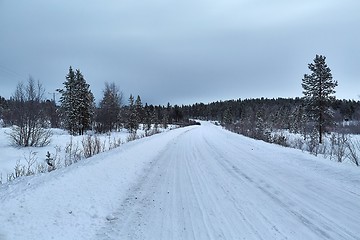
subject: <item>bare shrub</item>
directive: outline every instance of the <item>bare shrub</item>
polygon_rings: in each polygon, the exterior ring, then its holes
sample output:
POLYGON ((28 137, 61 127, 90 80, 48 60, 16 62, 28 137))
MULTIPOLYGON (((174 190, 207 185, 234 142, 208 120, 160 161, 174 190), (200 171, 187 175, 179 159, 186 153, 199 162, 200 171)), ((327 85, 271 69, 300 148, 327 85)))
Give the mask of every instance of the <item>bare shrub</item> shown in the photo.
POLYGON ((160 130, 158 128, 154 128, 152 129, 146 133, 146 136, 150 136, 160 133, 160 130))
POLYGON ((360 147, 360 142, 357 140, 354 141, 349 138, 346 144, 347 145, 348 153, 348 157, 352 163, 353 162, 356 166, 359 166, 360 164, 359 160, 360 156, 359 157, 360 147))
POLYGON ((136 133, 137 132, 132 132, 127 136, 126 141, 129 142, 133 141, 140 138, 138 136, 136 133))
POLYGON ((303 150, 304 144, 305 146, 305 141, 301 138, 296 138, 293 143, 293 147, 297 149, 303 150))
POLYGON ((38 163, 36 167, 36 172, 39 173, 44 173, 48 172, 48 170, 47 166, 43 163, 38 163))
POLYGON ((30 151, 28 156, 26 157, 25 155, 24 157, 27 164, 25 174, 27 176, 34 175, 36 172, 36 168, 35 170, 34 166, 37 162, 36 152, 30 151))
POLYGON ((87 135, 87 136, 82 139, 82 144, 84 157, 87 158, 88 158, 101 152, 102 152, 102 147, 100 141, 100 139, 96 136, 87 135))
POLYGON ((287 147, 290 145, 287 143, 287 139, 286 136, 282 133, 278 134, 274 134, 271 138, 271 143, 273 143, 283 146, 287 147))
POLYGON ((122 145, 123 143, 121 139, 122 138, 115 139, 115 136, 111 141, 110 135, 109 138, 109 145, 108 150, 110 150, 118 147, 122 145))
POLYGON ((21 176, 25 176, 26 169, 25 165, 21 165, 20 162, 20 160, 18 160, 14 168, 14 179, 19 177, 21 176))
POLYGON ((82 158, 82 152, 77 141, 76 145, 74 142, 73 144, 73 138, 71 135, 70 142, 66 145, 65 150, 65 158, 64 163, 65 167, 69 166, 81 160, 82 158))
POLYGON ((8 137, 9 136, 12 143, 18 146, 25 146, 25 147, 29 146, 42 147, 46 146, 50 143, 52 135, 52 133, 50 129, 48 129, 42 128, 40 124, 37 124, 33 126, 24 125, 19 127, 20 126, 13 126, 10 133, 8 133, 8 137))
POLYGON ((53 147, 55 148, 55 154, 53 154, 53 158, 55 163, 56 168, 58 169, 62 167, 63 167, 61 157, 60 158, 61 148, 58 146, 53 147))
POLYGON ((336 157, 334 158, 338 161, 336 162, 343 162, 346 156, 346 151, 348 147, 348 137, 346 134, 342 133, 333 133, 330 139, 331 147, 330 157, 336 157))
POLYGON ((35 165, 37 164, 36 152, 30 151, 28 156, 24 156, 25 162, 26 160, 26 165, 20 163, 20 160, 17 161, 15 166, 14 168, 14 172, 7 175, 7 181, 9 182, 14 180, 17 178, 24 176, 28 176, 36 174, 36 169, 37 169, 35 165))

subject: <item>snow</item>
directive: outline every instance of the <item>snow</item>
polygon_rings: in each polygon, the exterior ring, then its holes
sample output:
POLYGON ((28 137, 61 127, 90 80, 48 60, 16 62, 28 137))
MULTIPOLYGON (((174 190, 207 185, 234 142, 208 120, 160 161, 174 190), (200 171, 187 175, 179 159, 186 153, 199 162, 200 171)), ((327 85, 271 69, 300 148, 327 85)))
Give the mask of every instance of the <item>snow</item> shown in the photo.
MULTIPOLYGON (((27 165, 26 160, 33 156, 37 162, 34 165, 46 162, 45 161, 47 151, 49 151, 53 157, 56 154, 57 148, 59 152, 59 158, 64 159, 65 153, 65 146, 73 142, 73 145, 81 147, 81 143, 83 136, 79 136, 71 137, 66 131, 58 129, 52 129, 53 134, 50 145, 43 147, 38 148, 34 147, 23 148, 19 148, 11 145, 10 139, 8 135, 12 130, 9 128, 0 128, 0 149, 1 153, 0 160, 0 173, 2 176, 2 181, 6 182, 7 175, 14 172, 14 168, 18 161, 22 165, 27 165)), ((100 136, 102 144, 105 141, 107 145, 109 141, 115 141, 112 139, 122 139, 122 141, 125 141, 127 134, 124 132, 119 132, 117 133, 112 133, 112 136, 110 138, 105 134, 100 136)))
POLYGON ((182 128, 127 143, 117 148, 53 172, 18 179, 0 186, 0 239, 12 240, 23 239, 214 239, 360 239, 360 173, 358 168, 333 162, 293 149, 286 148, 243 137, 203 121, 201 126, 182 128))
MULTIPOLYGON (((46 165, 45 162, 47 152, 51 153, 51 157, 57 159, 58 167, 64 167, 64 162, 67 154, 65 148, 71 144, 74 149, 78 149, 78 153, 83 151, 82 140, 88 136, 70 136, 67 131, 59 129, 51 129, 53 136, 51 137, 51 141, 49 145, 45 147, 34 147, 20 148, 12 145, 8 134, 11 132, 11 128, 0 128, 0 182, 6 182, 8 174, 14 173, 14 169, 17 164, 27 167, 28 165, 27 160, 33 158, 35 162, 31 166, 32 169, 36 169, 37 165, 42 164, 46 165)), ((114 145, 127 142, 129 134, 126 129, 124 129, 118 132, 113 132, 105 134, 93 134, 90 132, 89 134, 97 137, 104 151, 114 147, 114 145)), ((158 128, 158 131, 161 132, 173 129, 177 127, 176 125, 169 125, 169 129, 158 128)), ((139 138, 145 135, 145 130, 138 130, 137 135, 139 138)))

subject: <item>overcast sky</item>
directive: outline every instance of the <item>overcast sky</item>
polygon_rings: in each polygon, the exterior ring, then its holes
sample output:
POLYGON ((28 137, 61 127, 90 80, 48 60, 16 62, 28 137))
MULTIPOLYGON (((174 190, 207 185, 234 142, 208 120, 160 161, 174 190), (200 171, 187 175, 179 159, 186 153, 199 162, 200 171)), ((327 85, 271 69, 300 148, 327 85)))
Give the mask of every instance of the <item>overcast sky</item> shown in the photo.
POLYGON ((327 63, 339 85, 336 90, 338 98, 359 100, 360 86, 360 0, 171 0, 27 0, 0 0, 0 96, 11 97, 19 81, 27 81, 29 75, 43 83, 48 93, 52 93, 58 88, 62 88, 69 66, 81 70, 97 100, 101 99, 105 82, 115 82, 123 92, 127 100, 130 93, 142 96, 143 102, 165 105, 168 101, 172 104, 184 104, 241 98, 274 97, 291 97, 302 96, 301 80, 304 74, 309 72, 307 64, 313 61, 316 54, 321 54, 327 56, 327 63))

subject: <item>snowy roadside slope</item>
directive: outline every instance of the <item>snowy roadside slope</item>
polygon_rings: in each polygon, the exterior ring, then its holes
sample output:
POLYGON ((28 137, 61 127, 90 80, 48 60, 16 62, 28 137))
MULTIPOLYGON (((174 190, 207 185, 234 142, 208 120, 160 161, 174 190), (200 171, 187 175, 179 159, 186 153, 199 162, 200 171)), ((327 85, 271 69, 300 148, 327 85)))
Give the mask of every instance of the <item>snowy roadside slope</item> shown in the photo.
POLYGON ((90 239, 98 228, 102 226, 117 205, 113 206, 127 196, 123 196, 130 186, 138 177, 151 161, 167 146, 168 142, 184 132, 189 131, 192 127, 175 130, 125 144, 117 149, 97 155, 90 159, 84 160, 69 167, 46 174, 19 179, 9 184, 0 185, 0 240, 34 239, 38 240, 45 239, 90 239))
POLYGON ((179 129, 126 144, 115 150, 101 154, 72 166, 49 174, 33 177, 0 187, 0 239, 94 239, 98 240, 121 239, 320 239, 360 239, 360 169, 339 164, 315 157, 297 150, 285 148, 250 139, 226 131, 203 121, 202 126, 179 129))

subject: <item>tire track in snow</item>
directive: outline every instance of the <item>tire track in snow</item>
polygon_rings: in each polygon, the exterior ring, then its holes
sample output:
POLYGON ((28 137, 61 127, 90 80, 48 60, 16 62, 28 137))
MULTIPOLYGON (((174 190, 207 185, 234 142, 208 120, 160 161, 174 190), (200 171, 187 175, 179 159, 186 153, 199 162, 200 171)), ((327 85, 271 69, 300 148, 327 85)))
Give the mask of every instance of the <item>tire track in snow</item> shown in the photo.
MULTIPOLYGON (((233 165, 222 155, 217 147, 209 143, 208 139, 204 138, 203 140, 208 147, 208 151, 209 151, 213 157, 214 155, 217 162, 216 167, 218 171, 222 169, 224 177, 218 182, 223 184, 220 186, 223 190, 224 194, 228 196, 232 201, 235 207, 248 230, 250 235, 254 235, 255 239, 268 239, 269 236, 267 232, 265 236, 263 233, 259 232, 259 228, 266 228, 267 226, 258 227, 262 225, 261 224, 263 216, 260 212, 260 214, 255 210, 257 209, 251 202, 246 200, 237 194, 240 188, 234 189, 230 184, 226 184, 229 180, 224 178, 226 178, 232 177, 235 180, 234 183, 239 185, 244 195, 248 192, 252 192, 254 188, 253 185, 253 180, 248 176, 245 173, 241 172, 233 165), (248 205, 252 206, 251 208, 243 206, 244 205, 248 205)), ((276 228, 276 226, 272 225, 269 232, 274 231, 274 238, 279 239, 287 239, 287 237, 276 228)))
POLYGON ((234 187, 239 183, 238 180, 233 183, 229 184, 229 170, 222 171, 222 167, 218 165, 222 160, 222 156, 215 152, 215 148, 207 143, 207 139, 202 136, 200 140, 203 144, 202 151, 199 151, 200 159, 205 159, 203 168, 209 167, 210 168, 209 172, 213 178, 213 187, 216 186, 217 191, 211 190, 217 193, 217 196, 224 196, 220 201, 218 197, 218 199, 213 202, 221 202, 221 204, 218 203, 219 207, 218 212, 223 215, 223 219, 227 222, 221 226, 226 226, 227 232, 231 233, 230 237, 224 239, 234 239, 238 236, 245 233, 245 235, 252 236, 257 239, 265 239, 261 235, 256 229, 254 225, 248 217, 244 213, 244 209, 241 205, 243 202, 242 196, 238 194, 238 189, 234 187), (224 201, 226 201, 231 208, 230 211, 224 211, 224 201))
MULTIPOLYGON (((103 229, 101 229, 94 239, 101 239, 105 240, 116 239, 150 239, 145 236, 142 230, 144 226, 141 224, 149 224, 143 221, 143 219, 150 216, 143 216, 148 213, 148 210, 154 208, 159 207, 158 199, 154 196, 158 190, 159 184, 162 180, 163 176, 167 175, 171 168, 170 167, 171 161, 166 161, 170 158, 168 150, 180 136, 186 133, 186 131, 167 144, 165 148, 150 162, 148 167, 140 177, 138 182, 133 186, 130 187, 128 191, 127 198, 120 203, 120 208, 110 215, 103 229)), ((164 222, 160 225, 167 225, 167 222, 164 222)))
POLYGON ((205 164, 214 161, 211 156, 203 156, 201 151, 204 151, 203 145, 200 149, 196 144, 193 144, 192 155, 187 158, 187 167, 188 171, 197 200, 203 209, 203 220, 207 225, 207 230, 209 235, 206 239, 235 239, 238 235, 233 233, 232 229, 235 224, 239 224, 239 221, 233 222, 232 219, 227 216, 222 206, 226 200, 221 198, 223 195, 216 191, 218 188, 213 186, 218 186, 216 177, 216 172, 211 169, 207 168, 205 164))
MULTIPOLYGON (((203 156, 201 152, 205 150, 203 141, 197 142, 189 136, 180 136, 175 140, 154 160, 152 165, 133 190, 129 190, 129 197, 122 203, 122 207, 114 214, 114 220, 109 222, 101 234, 96 235, 98 239, 133 239, 236 239, 243 230, 234 226, 239 225, 247 225, 239 222, 246 218, 233 217, 229 218, 229 214, 234 214, 234 199, 229 198, 220 193, 221 189, 214 175, 218 169, 209 169, 205 167, 208 162, 215 162, 214 155, 203 156), (159 224, 158 231, 151 232, 148 227, 150 223, 159 224), (154 205, 149 207, 150 198, 156 199, 154 205), (224 208, 224 200, 227 204, 226 207, 232 207, 229 209, 224 208), (151 236, 146 236, 144 232, 151 233, 151 236), (172 188, 171 194, 167 191, 172 188)), ((248 232, 262 239, 256 232, 254 227, 248 227, 248 232)))

